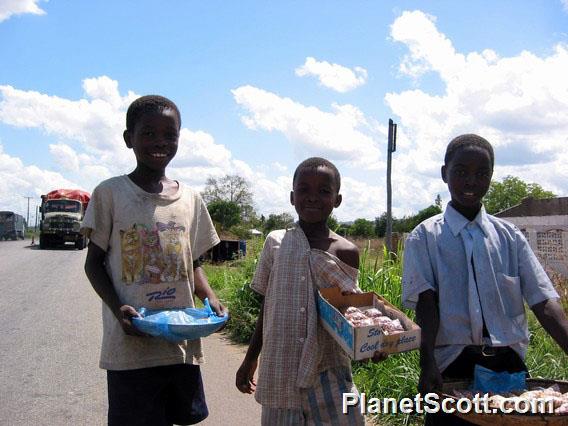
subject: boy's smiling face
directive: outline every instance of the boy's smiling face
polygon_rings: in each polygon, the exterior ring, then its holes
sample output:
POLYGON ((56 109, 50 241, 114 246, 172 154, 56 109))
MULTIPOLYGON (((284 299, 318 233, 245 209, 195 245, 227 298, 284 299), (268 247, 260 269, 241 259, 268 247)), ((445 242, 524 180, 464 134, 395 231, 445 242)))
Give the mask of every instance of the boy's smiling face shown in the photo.
POLYGON ((124 132, 124 139, 128 148, 132 148, 136 157, 138 168, 153 171, 164 171, 169 162, 173 159, 176 154, 178 146, 180 124, 177 116, 174 110, 167 108, 160 111, 152 112, 148 112, 141 115, 135 124, 133 128, 124 132))
POLYGON ((333 210, 341 204, 342 197, 338 192, 337 183, 333 172, 329 167, 321 166, 315 170, 308 168, 300 170, 293 185, 293 190, 290 194, 290 200, 301 220, 307 223, 312 223, 325 222, 333 210))
POLYGON ((442 179, 447 183, 451 198, 452 206, 458 211, 471 220, 473 219, 481 207, 481 200, 487 192, 490 185, 493 169, 490 154, 483 148, 476 146, 466 146, 457 150, 449 162, 442 167, 442 179))

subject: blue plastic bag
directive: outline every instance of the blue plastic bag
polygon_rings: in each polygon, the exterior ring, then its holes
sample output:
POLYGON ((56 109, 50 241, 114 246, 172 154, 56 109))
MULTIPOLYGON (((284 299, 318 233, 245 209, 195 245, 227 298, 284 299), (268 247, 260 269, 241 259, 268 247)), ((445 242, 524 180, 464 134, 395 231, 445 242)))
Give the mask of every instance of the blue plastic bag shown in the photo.
POLYGON ((137 310, 143 317, 132 318, 133 325, 139 330, 145 333, 156 337, 160 337, 172 342, 179 342, 185 340, 194 340, 209 335, 221 328, 228 319, 227 314, 221 317, 217 316, 210 306, 207 297, 204 302, 204 308, 187 308, 156 310, 150 310, 143 307, 137 310))
POLYGON ((504 393, 516 391, 521 391, 526 389, 526 372, 511 373, 505 372, 495 372, 479 365, 475 365, 474 374, 473 391, 485 393, 489 392, 498 393, 504 393))

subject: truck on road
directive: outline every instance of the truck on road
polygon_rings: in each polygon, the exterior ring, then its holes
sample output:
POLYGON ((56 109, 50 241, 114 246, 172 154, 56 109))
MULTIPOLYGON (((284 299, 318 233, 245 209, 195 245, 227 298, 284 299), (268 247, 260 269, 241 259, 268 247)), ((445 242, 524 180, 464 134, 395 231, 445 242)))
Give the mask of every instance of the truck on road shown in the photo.
POLYGON ((25 221, 24 217, 11 211, 0 211, 0 240, 5 239, 5 240, 12 239, 10 240, 24 239, 25 231, 25 221))
POLYGON ((70 242, 74 243, 76 249, 82 250, 86 245, 86 237, 80 233, 81 224, 90 198, 90 194, 80 190, 58 189, 41 196, 42 202, 40 209, 41 214, 40 231, 40 248, 43 249, 70 242))

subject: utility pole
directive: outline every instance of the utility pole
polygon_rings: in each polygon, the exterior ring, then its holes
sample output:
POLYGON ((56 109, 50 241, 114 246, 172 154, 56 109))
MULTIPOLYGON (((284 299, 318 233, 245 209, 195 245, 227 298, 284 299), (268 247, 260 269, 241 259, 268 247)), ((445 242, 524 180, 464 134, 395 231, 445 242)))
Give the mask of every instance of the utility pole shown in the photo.
POLYGON ((394 123, 392 119, 389 119, 388 138, 387 167, 387 202, 386 239, 386 245, 388 256, 393 252, 392 241, 392 190, 391 183, 392 161, 392 153, 396 151, 396 142, 397 124, 394 123))
POLYGON ((29 205, 30 199, 35 198, 33 197, 28 197, 24 196, 24 198, 27 198, 27 213, 26 226, 26 230, 28 229, 29 225, 29 205))

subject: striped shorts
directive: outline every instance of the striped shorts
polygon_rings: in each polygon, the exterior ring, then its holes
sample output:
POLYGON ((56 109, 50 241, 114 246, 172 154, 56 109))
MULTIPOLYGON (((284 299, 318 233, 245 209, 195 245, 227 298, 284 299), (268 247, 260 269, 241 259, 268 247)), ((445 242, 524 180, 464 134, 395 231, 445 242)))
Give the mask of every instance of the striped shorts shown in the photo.
POLYGON ((342 412, 342 394, 348 392, 359 393, 352 381, 350 368, 338 367, 320 373, 318 382, 313 387, 299 390, 302 401, 302 409, 285 409, 262 406, 261 425, 266 426, 330 425, 335 426, 363 426, 365 422, 359 406, 348 407, 347 415, 342 412))

